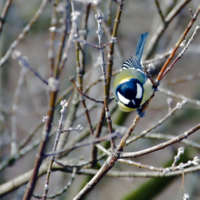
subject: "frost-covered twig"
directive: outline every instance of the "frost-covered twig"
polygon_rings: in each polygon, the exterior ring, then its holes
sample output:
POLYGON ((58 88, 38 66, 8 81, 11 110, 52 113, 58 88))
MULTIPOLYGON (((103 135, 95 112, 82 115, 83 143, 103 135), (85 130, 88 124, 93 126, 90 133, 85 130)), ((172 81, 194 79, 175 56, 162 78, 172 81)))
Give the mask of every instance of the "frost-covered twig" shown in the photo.
MULTIPOLYGON (((147 133, 149 134, 145 135, 145 138, 159 139, 170 140, 168 139, 173 139, 174 137, 174 135, 165 134, 155 133, 147 133)), ((200 149, 200 145, 199 143, 186 139, 188 140, 182 140, 181 143, 182 143, 193 148, 195 148, 200 149)))
POLYGON ((168 167, 163 170, 163 173, 166 174, 170 172, 171 171, 182 170, 189 167, 194 166, 198 166, 200 161, 198 157, 196 155, 192 161, 190 160, 186 163, 181 163, 177 166, 168 167))
MULTIPOLYGON (((113 131, 112 124, 111 116, 108 105, 109 99, 108 99, 109 97, 107 91, 107 83, 106 70, 106 66, 104 54, 102 41, 103 33, 102 25, 103 17, 103 13, 99 13, 95 15, 95 19, 96 17, 98 27, 97 34, 99 42, 99 47, 100 47, 99 51, 101 58, 101 66, 103 78, 104 97, 104 102, 105 114, 107 121, 108 126, 110 134, 112 134, 113 131)), ((115 144, 113 138, 111 138, 111 145, 113 149, 115 148, 115 144)))
MULTIPOLYGON (((71 177, 69 181, 66 186, 64 186, 62 190, 61 190, 55 194, 50 195, 46 196, 46 199, 55 199, 55 198, 60 196, 64 193, 67 192, 68 188, 70 187, 74 180, 77 169, 78 168, 74 167, 72 173, 71 177)), ((43 198, 43 194, 41 197, 41 195, 33 194, 34 197, 38 199, 42 199, 43 198)))
POLYGON ((180 147, 179 149, 178 147, 178 152, 176 156, 174 157, 174 161, 172 165, 172 168, 174 168, 178 160, 179 160, 181 155, 183 154, 185 149, 183 148, 185 147, 180 147))
POLYGON ((86 142, 77 143, 77 144, 71 147, 65 149, 61 151, 56 152, 46 153, 45 156, 53 156, 58 155, 62 153, 64 153, 70 150, 71 151, 77 148, 78 148, 94 144, 99 143, 103 141, 107 141, 113 138, 120 137, 121 137, 121 134, 118 132, 114 132, 111 136, 110 134, 97 138, 93 139, 92 141, 86 142))
MULTIPOLYGON (((56 152, 57 148, 57 146, 61 132, 62 132, 63 124, 64 117, 67 111, 66 108, 67 110, 68 104, 69 102, 65 101, 67 100, 62 100, 60 104, 61 104, 62 108, 60 111, 61 115, 59 122, 56 136, 53 149, 52 152, 56 152)), ((48 191, 49 189, 49 182, 50 178, 51 170, 54 160, 55 156, 52 156, 49 163, 49 167, 48 167, 46 179, 44 189, 43 199, 46 200, 48 191)))
POLYGON ((120 153, 120 158, 132 158, 148 154, 152 152, 154 152, 164 148, 173 144, 179 142, 184 139, 185 139, 189 136, 194 133, 198 130, 200 129, 200 124, 197 124, 197 125, 185 132, 186 133, 181 134, 166 142, 161 143, 157 145, 140 151, 134 152, 130 152, 120 153))
POLYGON ((41 76, 36 70, 31 67, 26 56, 23 56, 20 51, 16 50, 14 50, 12 54, 13 59, 14 59, 18 60, 19 64, 23 67, 27 68, 29 70, 39 79, 45 84, 48 85, 48 82, 43 78, 41 76))

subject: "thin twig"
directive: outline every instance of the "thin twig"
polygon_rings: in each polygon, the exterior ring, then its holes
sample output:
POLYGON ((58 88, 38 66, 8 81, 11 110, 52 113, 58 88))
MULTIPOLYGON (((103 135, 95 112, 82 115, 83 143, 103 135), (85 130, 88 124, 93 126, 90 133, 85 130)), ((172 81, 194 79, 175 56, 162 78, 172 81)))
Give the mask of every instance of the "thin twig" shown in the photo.
POLYGON ((177 110, 181 109, 183 105, 187 103, 188 102, 184 99, 181 103, 177 103, 177 104, 173 109, 168 112, 168 114, 158 121, 155 125, 139 134, 139 135, 134 136, 127 141, 126 144, 127 145, 133 142, 134 141, 138 140, 139 138, 143 137, 152 130, 156 128, 160 125, 162 124, 174 114, 177 110))
POLYGON ((47 116, 47 120, 44 127, 42 135, 42 141, 40 144, 35 162, 34 164, 33 171, 32 175, 28 184, 24 195, 23 200, 29 200, 31 197, 36 184, 38 172, 39 172, 40 165, 41 165, 44 153, 45 148, 47 143, 50 132, 52 126, 51 125, 53 120, 55 104, 56 102, 56 98, 59 88, 59 80, 58 82, 59 74, 59 65, 57 64, 54 70, 54 76, 49 79, 50 98, 49 103, 47 116))
MULTIPOLYGON (((119 171, 113 170, 106 173, 105 176, 110 177, 125 177, 134 178, 138 177, 142 178, 151 178, 155 177, 159 178, 164 177, 168 177, 182 175, 182 173, 186 174, 189 173, 196 172, 200 170, 200 164, 196 166, 190 167, 182 170, 172 171, 168 173, 164 174, 163 172, 155 172, 147 171, 143 172, 133 171, 119 171)), ((29 171, 5 183, 1 185, 0 192, 0 197, 1 197, 10 192, 15 190, 29 181, 32 171, 32 170, 29 171)), ((77 171, 77 174, 92 175, 96 175, 98 171, 99 170, 89 169, 81 169, 77 171)), ((65 172, 70 173, 72 172, 72 168, 63 167, 58 165, 54 163, 52 170, 65 172)), ((47 172, 47 165, 45 162, 41 167, 38 176, 39 177, 43 175, 47 172)), ((81 163, 85 161, 79 161, 81 163)), ((69 159, 67 162, 70 163, 69 159)))
MULTIPOLYGON (((65 46, 66 46, 64 50, 64 52, 60 58, 62 60, 59 60, 59 71, 61 71, 63 69, 66 62, 68 58, 68 54, 75 34, 78 26, 78 22, 80 13, 77 11, 75 11, 71 13, 71 19, 72 23, 70 32, 69 37, 65 46)), ((67 7, 67 13, 69 13, 69 5, 67 7)), ((67 26, 69 26, 69 22, 67 21, 66 20, 67 26)), ((69 1, 67 1, 68 3, 69 4, 69 1)), ((69 17, 68 14, 67 17, 69 17)))
POLYGON ((188 102, 194 104, 198 106, 200 105, 200 101, 198 100, 192 99, 185 96, 181 94, 176 93, 166 89, 159 87, 159 91, 173 97, 184 100, 184 99, 188 102))
POLYGON ((12 1, 13 0, 7 0, 5 3, 5 4, 0 16, 0 37, 1 35, 1 31, 2 33, 3 26, 6 20, 6 16, 11 5, 12 1))
POLYGON ((175 85, 181 83, 189 81, 192 81, 200 78, 200 73, 195 73, 197 74, 193 74, 187 75, 183 77, 178 77, 174 79, 170 80, 166 83, 163 85, 166 86, 175 85))
POLYGON ((161 79, 164 78, 164 77, 171 69, 176 63, 179 59, 181 59, 183 55, 188 48, 188 47, 193 40, 195 36, 200 29, 200 26, 196 26, 196 27, 193 34, 192 35, 188 42, 185 46, 183 50, 180 52, 176 58, 172 63, 164 72, 161 78, 161 79))
MULTIPOLYGON (((62 132, 64 117, 67 111, 66 108, 68 107, 69 101, 72 98, 70 96, 70 99, 69 98, 68 102, 65 100, 61 101, 61 103, 60 103, 62 107, 61 112, 60 110, 61 116, 59 122, 57 131, 52 152, 56 152, 57 148, 57 146, 61 132, 62 132)), ((49 167, 48 167, 46 179, 44 189, 43 200, 46 200, 48 191, 49 189, 49 182, 50 178, 51 170, 54 160, 55 156, 51 156, 49 163, 49 167)))
POLYGON ((165 23, 162 23, 156 30, 156 31, 150 41, 146 49, 148 53, 146 56, 146 58, 144 60, 149 58, 152 54, 153 53, 158 42, 161 37, 170 23, 180 12, 191 0, 183 0, 179 2, 165 18, 165 23))
MULTIPOLYGON (((137 115, 130 126, 120 142, 117 148, 118 151, 122 151, 124 146, 125 146, 128 139, 131 135, 132 132, 135 128, 141 117, 137 114, 137 115)), ((148 105, 153 97, 153 95, 143 106, 142 110, 141 111, 143 112, 147 109, 148 105)))
POLYGON ((54 55, 55 57, 54 52, 54 47, 56 32, 57 16, 56 7, 54 6, 52 11, 51 26, 49 29, 50 33, 49 45, 48 54, 49 63, 50 71, 50 76, 53 76, 54 66, 55 64, 54 55))
POLYGON ((20 65, 23 67, 25 67, 29 70, 40 80, 45 84, 48 85, 48 81, 47 81, 43 78, 41 76, 36 70, 31 67, 27 59, 27 57, 22 55, 21 52, 17 51, 19 50, 14 50, 12 56, 14 59, 18 60, 20 65))
MULTIPOLYGON (((64 5, 63 8, 64 6, 64 14, 63 18, 64 18, 63 22, 62 33, 59 44, 58 52, 56 57, 54 69, 54 75, 56 74, 57 76, 54 78, 58 78, 58 75, 63 68, 64 66, 63 62, 62 64, 62 59, 63 55, 64 55, 66 54, 66 51, 64 54, 62 53, 66 50, 64 50, 65 47, 65 42, 67 35, 67 33, 69 29, 69 11, 70 5, 69 0, 67 0, 64 5), (62 67, 59 66, 62 65, 62 67)), ((70 44, 67 45, 67 52, 67 54, 71 43, 71 42, 70 38, 68 41, 70 40, 70 44)))
POLYGON ((200 4, 196 11, 194 15, 192 17, 187 27, 184 32, 181 36, 177 43, 176 44, 172 52, 163 66, 158 75, 156 82, 159 84, 160 80, 162 79, 163 75, 165 72, 170 62, 174 56, 177 50, 180 45, 185 39, 186 36, 196 20, 197 20, 197 18, 200 12, 200 4))
MULTIPOLYGON (((62 190, 61 190, 55 194, 49 195, 45 198, 47 199, 55 199, 55 198, 60 196, 64 193, 67 192, 68 189, 71 185, 74 180, 76 174, 77 168, 74 167, 73 170, 71 177, 69 181, 66 186, 64 186, 62 190)), ((41 197, 41 195, 33 194, 34 197, 38 199, 42 199, 43 198, 43 194, 41 197)))
POLYGON ((16 116, 18 108, 19 103, 19 99, 22 91, 22 86, 24 85, 26 73, 27 72, 25 68, 23 67, 21 67, 20 75, 18 81, 14 96, 12 108, 12 131, 11 138, 12 136, 11 147, 11 155, 15 155, 18 150, 17 139, 17 120, 16 116))
POLYGON ((185 139, 189 136, 194 133, 198 130, 200 129, 200 124, 197 124, 197 125, 185 132, 186 133, 181 134, 166 142, 161 143, 158 145, 148 148, 147 149, 135 152, 127 153, 120 153, 120 158, 132 158, 145 155, 159 150, 171 145, 175 143, 179 142, 184 139, 185 139))
POLYGON ((163 172, 164 168, 161 167, 161 168, 148 165, 147 165, 140 163, 135 162, 131 160, 123 159, 118 159, 117 162, 118 162, 129 165, 135 166, 139 168, 148 169, 146 170, 154 171, 163 172))
POLYGON ((69 80, 73 83, 75 87, 81 95, 92 101, 94 101, 96 103, 102 103, 103 105, 104 101, 97 100, 93 98, 90 97, 81 91, 77 86, 75 82, 74 77, 70 77, 70 79, 69 80))
MULTIPOLYGON (((147 133, 149 134, 145 135, 145 138, 160 139, 169 140, 174 138, 174 135, 165 134, 155 133, 147 133)), ((200 144, 196 142, 194 142, 190 140, 189 140, 185 139, 187 140, 182 140, 181 143, 182 143, 193 148, 195 148, 200 149, 200 144)))
POLYGON ((155 3, 159 14, 161 18, 163 23, 165 24, 166 22, 165 23, 165 18, 160 7, 160 5, 158 1, 159 0, 155 0, 155 3))
MULTIPOLYGON (((12 166, 15 162, 16 161, 18 160, 32 150, 37 147, 38 147, 39 143, 40 145, 41 140, 39 139, 36 140, 29 145, 26 146, 22 148, 17 152, 13 155, 9 157, 5 160, 0 163, 0 171, 4 170, 7 166, 12 166)), ((20 148, 20 145, 19 146, 20 148)))
MULTIPOLYGON (((60 72, 63 70, 65 63, 66 62, 68 58, 68 54, 75 34, 78 28, 78 22, 80 14, 79 12, 75 11, 74 10, 71 14, 71 19, 72 23, 70 32, 69 37, 66 43, 64 52, 63 53, 59 66, 59 70, 60 72)), ((78 101, 79 94, 77 93, 75 93, 72 99, 72 104, 68 113, 68 114, 64 127, 64 129, 68 129, 68 128, 73 126, 73 124, 75 117, 76 111, 79 104, 79 99, 78 101)), ((62 134, 59 141, 58 146, 58 150, 64 149, 63 148, 67 142, 68 137, 70 133, 69 131, 67 134, 62 134)), ((68 4, 67 13, 71 13, 69 11, 69 1, 67 1, 68 4)), ((69 23, 68 21, 68 25, 69 27, 69 23)))
POLYGON ((120 137, 121 135, 120 136, 119 132, 114 132, 111 136, 110 134, 100 137, 101 138, 96 138, 91 141, 87 142, 78 143, 75 145, 71 147, 69 147, 61 151, 48 153, 45 154, 46 157, 51 156, 60 155, 58 154, 64 153, 68 151, 71 151, 78 148, 94 144, 99 143, 103 141, 107 141, 111 139, 112 138, 120 137))
POLYGON ((48 0, 43 0, 39 8, 33 17, 30 21, 25 27, 19 35, 17 39, 11 44, 6 53, 1 59, 0 62, 0 67, 2 66, 12 53, 13 51, 19 43, 25 36, 27 34, 31 27, 36 21, 43 12, 43 11, 45 8, 47 4, 48 0))
POLYGON ((23 137, 25 138, 20 142, 19 146, 19 150, 20 150, 26 146, 27 144, 32 138, 39 129, 43 126, 43 122, 41 122, 40 124, 39 122, 39 126, 38 124, 34 129, 29 132, 30 133, 25 136, 27 137, 23 137))
MULTIPOLYGON (((104 97, 104 103, 105 113, 107 120, 107 122, 110 134, 112 134, 113 131, 112 126, 112 122, 110 113, 108 105, 109 97, 107 91, 107 80, 105 66, 106 66, 105 61, 104 52, 103 52, 102 35, 103 31, 102 27, 103 15, 102 13, 99 13, 95 15, 95 17, 97 21, 98 28, 97 32, 99 43, 100 48, 99 51, 101 59, 101 66, 103 78, 104 97)), ((111 139, 111 146, 114 150, 115 147, 115 144, 113 139, 111 139)))
MULTIPOLYGON (((73 126, 75 117, 76 117, 76 112, 80 101, 79 100, 79 94, 77 91, 73 96, 70 107, 68 113, 63 129, 66 130, 73 126)), ((65 134, 61 134, 57 149, 59 150, 63 149, 64 146, 69 145, 69 143, 72 141, 67 141, 70 133, 70 131, 69 131, 65 134)))

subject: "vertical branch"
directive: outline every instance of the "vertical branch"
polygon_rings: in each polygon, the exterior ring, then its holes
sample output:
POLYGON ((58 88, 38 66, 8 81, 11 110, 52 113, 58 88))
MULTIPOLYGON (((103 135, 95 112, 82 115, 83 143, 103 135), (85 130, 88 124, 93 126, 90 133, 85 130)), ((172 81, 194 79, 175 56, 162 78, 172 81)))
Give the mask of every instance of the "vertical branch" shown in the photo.
POLYGON ((107 24, 109 28, 109 32, 111 35, 112 29, 111 28, 112 24, 110 23, 112 23, 111 18, 111 8, 113 1, 114 0, 110 0, 108 1, 107 10, 107 24))
MULTIPOLYGON (((82 53, 82 66, 81 68, 80 62, 80 43, 76 41, 75 43, 76 53, 76 58, 77 74, 78 82, 80 91, 83 92, 83 75, 85 67, 85 55, 86 57, 85 51, 86 49, 84 44, 84 50, 81 51, 82 53)), ((89 128, 90 134, 93 135, 94 135, 94 130, 92 125, 90 116, 88 110, 88 109, 86 105, 85 98, 82 96, 80 96, 82 104, 83 105, 85 114, 89 128)), ((91 5, 89 4, 86 9, 85 17, 84 22, 84 26, 85 32, 87 28, 87 24, 90 8, 91 5)), ((96 158, 96 157, 92 152, 92 163, 94 163, 96 166, 96 162, 93 162, 96 158)), ((75 33, 78 38, 78 29, 76 26, 76 33, 75 33)), ((84 36, 84 40, 86 39, 87 33, 87 31, 84 36)))
MULTIPOLYGON (((79 56, 80 46, 79 42, 76 42, 75 46, 76 48, 76 58, 77 72, 79 87, 80 90, 83 91, 83 70, 81 69, 79 56)), ((91 122, 90 116, 86 105, 85 99, 82 95, 80 98, 81 98, 81 101, 84 108, 87 121, 89 126, 90 134, 93 135, 94 133, 93 128, 91 122)))
POLYGON ((28 184, 24 195, 23 200, 29 200, 31 197, 36 184, 38 172, 43 159, 44 152, 49 136, 49 135, 51 128, 51 124, 53 120, 54 110, 56 98, 59 86, 59 81, 52 77, 49 79, 50 97, 49 105, 48 107, 47 120, 44 127, 42 135, 42 140, 39 147, 35 161, 32 174, 30 180, 28 184))
MULTIPOLYGON (((87 38, 87 31, 88 19, 91 7, 91 4, 89 4, 86 6, 85 15, 83 18, 83 25, 82 27, 84 31, 84 35, 83 39, 86 40, 87 38)), ((87 120, 89 126, 90 134, 94 135, 94 129, 92 125, 88 109, 85 102, 84 97, 81 97, 82 104, 84 108, 85 112, 85 113, 87 120)), ((91 166, 93 169, 96 165, 97 161, 97 149, 95 145, 92 146, 91 157, 91 166)), ((85 67, 86 51, 86 45, 84 44, 82 44, 82 50, 83 48, 82 55, 82 69, 80 68, 82 75, 83 76, 83 75, 85 71, 85 67)), ((80 84, 80 81, 78 85, 82 85, 83 77, 82 76, 81 84, 80 84)), ((82 91, 83 87, 82 90, 80 87, 81 91, 82 91)))
MULTIPOLYGON (((54 146, 52 152, 55 152, 57 150, 57 146, 61 132, 62 132, 62 126, 64 121, 64 117, 67 110, 66 109, 68 105, 68 103, 65 99, 64 101, 60 101, 62 102, 60 103, 62 107, 61 112, 60 110, 61 116, 59 121, 58 130, 57 128, 56 138, 54 144, 54 146)), ((52 166, 55 158, 55 156, 51 156, 47 172, 45 184, 43 198, 43 200, 46 200, 49 187, 49 183, 52 166)))
MULTIPOLYGON (((98 138, 100 135, 102 131, 103 124, 105 119, 105 107, 103 106, 101 113, 100 119, 97 126, 95 136, 95 138, 98 138)), ((94 144, 92 147, 92 156, 91 167, 95 167, 97 163, 97 148, 94 144)))
MULTIPOLYGON (((104 96, 104 103, 105 113, 107 120, 107 122, 110 134, 111 134, 113 130, 112 129, 112 123, 111 116, 109 110, 108 104, 109 96, 107 94, 107 84, 106 69, 106 65, 104 55, 104 53, 102 41, 102 37, 103 31, 102 26, 103 14, 101 13, 99 13, 95 15, 96 21, 97 19, 98 28, 97 32, 99 43, 99 51, 101 59, 101 65, 103 78, 104 96)), ((114 140, 112 137, 111 142, 111 146, 114 150, 115 146, 114 140)))
MULTIPOLYGON (((109 46, 109 52, 107 58, 107 82, 106 95, 109 99, 110 84, 111 84, 112 71, 114 50, 114 43, 111 43, 109 46)), ((121 15, 123 7, 123 0, 119 2, 117 11, 115 19, 114 27, 113 28, 112 37, 116 37, 117 36, 117 32, 119 24, 121 17, 121 15)), ((97 127, 95 137, 99 137, 102 129, 103 123, 105 119, 105 106, 103 106, 101 113, 100 120, 97 127)), ((96 146, 93 147, 93 151, 96 155, 97 150, 96 146)), ((111 1, 109 5, 111 6, 111 1)), ((111 26, 111 23, 110 24, 111 26)))
MULTIPOLYGON (((114 54, 114 43, 110 43, 109 48, 109 50, 107 58, 107 64, 108 62, 107 71, 107 87, 106 92, 109 99, 110 84, 111 85, 112 70, 114 54)), ((120 21, 124 3, 123 0, 122 0, 118 3, 118 7, 116 15, 113 29, 112 36, 113 37, 115 38, 117 35, 117 33, 120 21)))
POLYGON ((23 200, 29 200, 31 197, 36 184, 38 172, 40 165, 41 165, 44 153, 44 150, 48 140, 50 131, 51 129, 51 124, 53 120, 55 103, 56 101, 56 97, 58 92, 59 86, 59 80, 58 80, 60 72, 59 68, 65 40, 68 28, 68 24, 67 22, 68 18, 67 11, 69 3, 69 1, 68 0, 65 9, 64 31, 61 37, 61 41, 57 56, 57 57, 54 70, 54 76, 49 79, 50 97, 50 99, 48 109, 47 118, 42 135, 42 141, 39 147, 39 148, 35 162, 33 169, 33 172, 30 180, 27 186, 27 188, 23 198, 23 200))
MULTIPOLYGON (((59 71, 63 71, 62 70, 64 67, 66 60, 67 62, 68 54, 69 50, 75 36, 76 31, 78 26, 78 17, 80 14, 79 12, 75 11, 74 10, 71 14, 71 19, 72 23, 69 37, 67 41, 65 49, 61 59, 59 67, 59 71)), ((70 107, 64 128, 65 129, 66 129, 72 126, 75 116, 77 108, 79 104, 78 99, 78 93, 75 93, 73 96, 72 100, 72 104, 70 107)), ((61 150, 65 145, 67 140, 70 133, 69 131, 68 133, 64 134, 61 135, 58 145, 58 150, 61 150)), ((68 0, 68 5, 70 5, 69 2, 68 0)), ((73 9, 73 5, 72 3, 72 7, 73 9)), ((69 7, 68 10, 69 12, 69 7)))
POLYGON ((3 28, 3 24, 4 26, 6 16, 12 2, 12 0, 7 0, 5 4, 1 14, 0 17, 0 36, 3 28))
MULTIPOLYGON (((74 122, 75 117, 78 105, 79 105, 78 97, 79 93, 77 92, 73 95, 72 100, 72 102, 70 106, 70 109, 69 109, 65 124, 64 123, 64 127, 63 129, 65 130, 72 126, 74 122)), ((57 149, 60 150, 66 145, 68 137, 70 133, 70 131, 66 132, 68 133, 62 134, 61 134, 57 149)), ((63 155, 59 156, 59 157, 63 157, 61 156, 63 155)))
POLYGON ((56 7, 53 7, 52 16, 51 22, 51 26, 49 30, 50 30, 50 35, 49 44, 48 55, 50 70, 50 76, 53 76, 54 66, 55 62, 54 64, 54 50, 55 34, 56 30, 57 18, 56 7))
POLYGON ((61 36, 61 39, 60 39, 58 52, 55 64, 54 71, 55 78, 58 78, 59 70, 59 68, 63 52, 65 44, 66 36, 67 36, 67 32, 69 28, 69 22, 68 24, 69 14, 68 15, 69 7, 69 1, 67 1, 65 5, 64 14, 63 28, 63 32, 61 36))
MULTIPOLYGON (((78 15, 79 17, 80 13, 77 11, 75 11, 71 13, 71 19, 72 23, 70 33, 65 49, 63 54, 62 57, 59 68, 60 72, 64 67, 66 60, 67 62, 68 54, 69 50, 72 42, 75 36, 77 24, 78 15)), ((68 9, 68 14, 69 12, 69 7, 68 9)), ((68 3, 69 5, 69 2, 68 3)))
MULTIPOLYGON (((83 39, 85 40, 87 39, 88 29, 88 18, 90 13, 91 5, 92 4, 87 4, 86 7, 86 9, 84 13, 83 21, 82 25, 83 33, 83 39)), ((85 71, 85 67, 86 51, 86 45, 84 44, 82 44, 82 50, 83 48, 82 55, 83 53, 82 58, 82 72, 84 75, 85 71)))
MULTIPOLYGON (((78 82, 80 91, 83 92, 83 65, 81 69, 80 60, 80 53, 79 55, 80 49, 80 44, 79 42, 75 42, 76 54, 76 58, 77 74, 78 82)), ((84 108, 87 121, 89 126, 90 134, 93 135, 94 133, 93 128, 91 122, 90 116, 85 102, 85 99, 82 95, 81 97, 80 96, 81 100, 81 101, 84 108)), ((78 38, 78 27, 76 27, 76 34, 78 38)), ((78 24, 77 22, 76 25, 78 24)), ((85 56, 84 54, 83 56, 85 56)))
MULTIPOLYGON (((74 10, 71 14, 72 26, 70 31, 70 35, 67 42, 66 47, 61 60, 59 67, 59 70, 60 72, 63 68, 68 57, 68 53, 72 42, 76 34, 78 25, 78 18, 80 14, 79 12, 75 11, 74 10)), ((75 93, 72 99, 72 104, 70 107, 64 128, 65 129, 66 129, 72 126, 75 116, 78 105, 79 104, 78 97, 79 94, 77 93, 75 93)), ((58 150, 61 150, 64 146, 65 145, 67 140, 70 133, 69 131, 68 133, 64 134, 61 135, 58 145, 58 150)))

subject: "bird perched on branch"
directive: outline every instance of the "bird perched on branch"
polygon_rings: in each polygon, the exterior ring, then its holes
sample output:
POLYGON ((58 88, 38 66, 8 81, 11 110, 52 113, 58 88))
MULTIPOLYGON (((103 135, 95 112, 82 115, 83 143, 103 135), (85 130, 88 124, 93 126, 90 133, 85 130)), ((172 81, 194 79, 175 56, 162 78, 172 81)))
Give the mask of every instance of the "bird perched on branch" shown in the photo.
POLYGON ((141 117, 145 116, 143 115, 145 114, 141 112, 141 106, 151 97, 154 92, 153 84, 152 83, 149 79, 144 72, 141 64, 141 60, 144 48, 148 34, 148 31, 140 36, 137 46, 135 56, 132 56, 122 64, 122 70, 115 78, 113 84, 114 95, 120 109, 121 110, 125 112, 130 112, 137 109, 138 115, 141 117))

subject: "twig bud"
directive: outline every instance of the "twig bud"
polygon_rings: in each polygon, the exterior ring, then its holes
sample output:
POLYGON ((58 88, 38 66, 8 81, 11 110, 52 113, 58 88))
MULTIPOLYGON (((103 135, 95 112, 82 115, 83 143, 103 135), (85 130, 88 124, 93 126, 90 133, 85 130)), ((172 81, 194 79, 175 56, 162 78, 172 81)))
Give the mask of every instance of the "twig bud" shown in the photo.
POLYGON ((50 91, 54 92, 58 91, 59 87, 59 80, 55 79, 54 77, 50 77, 48 81, 48 86, 49 84, 50 91))

